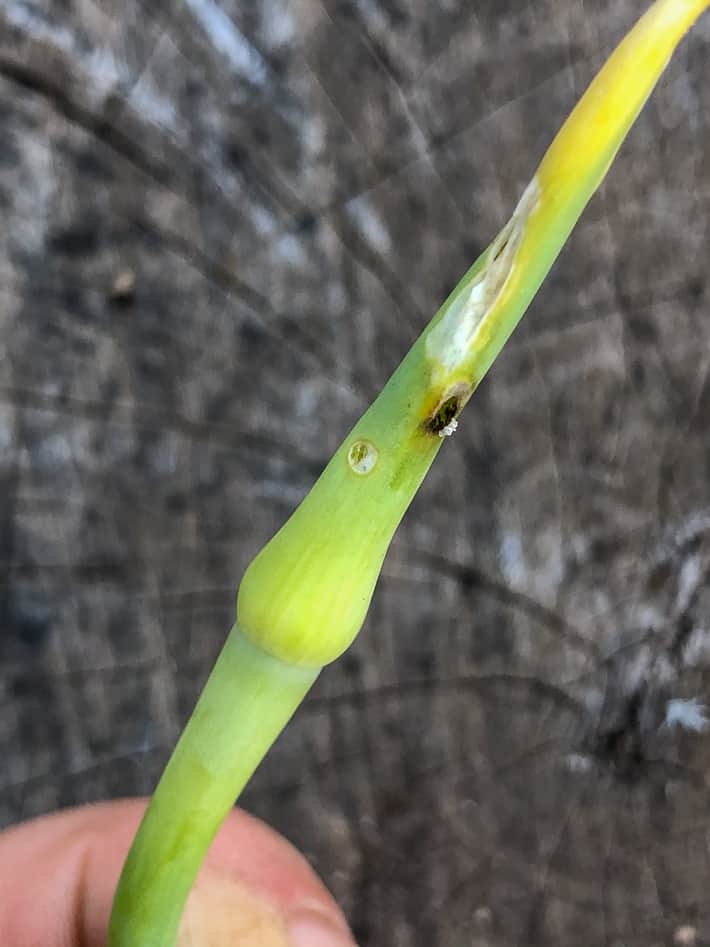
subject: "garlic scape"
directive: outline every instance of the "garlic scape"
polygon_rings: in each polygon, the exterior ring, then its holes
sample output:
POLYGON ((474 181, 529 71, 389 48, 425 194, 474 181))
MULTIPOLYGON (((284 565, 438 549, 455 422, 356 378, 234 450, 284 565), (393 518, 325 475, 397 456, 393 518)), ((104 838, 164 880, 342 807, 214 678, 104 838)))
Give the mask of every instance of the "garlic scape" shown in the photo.
POLYGON ((458 416, 532 300, 592 194, 602 181, 618 149, 681 38, 710 0, 658 0, 630 31, 601 70, 552 143, 507 224, 457 285, 376 399, 343 442, 304 501, 249 566, 239 588, 236 623, 157 788, 124 867, 113 908, 108 947, 174 947, 184 902, 210 843, 239 793, 322 669, 348 647, 361 628, 392 536, 441 446, 456 427, 458 416))

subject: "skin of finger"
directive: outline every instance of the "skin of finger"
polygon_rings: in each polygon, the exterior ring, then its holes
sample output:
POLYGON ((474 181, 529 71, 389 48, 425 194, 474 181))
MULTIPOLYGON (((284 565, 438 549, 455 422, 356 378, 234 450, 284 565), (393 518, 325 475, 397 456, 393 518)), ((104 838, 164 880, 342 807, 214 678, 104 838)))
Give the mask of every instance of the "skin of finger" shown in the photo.
MULTIPOLYGON (((0 943, 5 947, 97 947, 104 944, 113 895, 122 865, 146 804, 144 800, 128 800, 83 807, 44 817, 0 833, 0 943)), ((226 820, 209 853, 189 908, 188 919, 194 944, 195 925, 200 926, 200 915, 215 917, 211 907, 229 897, 245 906, 244 897, 262 905, 264 917, 271 911, 277 920, 305 903, 322 912, 345 931, 347 926, 336 904, 303 857, 287 841, 258 820, 236 809, 226 820)), ((275 929, 281 929, 281 920, 274 921, 275 929)))

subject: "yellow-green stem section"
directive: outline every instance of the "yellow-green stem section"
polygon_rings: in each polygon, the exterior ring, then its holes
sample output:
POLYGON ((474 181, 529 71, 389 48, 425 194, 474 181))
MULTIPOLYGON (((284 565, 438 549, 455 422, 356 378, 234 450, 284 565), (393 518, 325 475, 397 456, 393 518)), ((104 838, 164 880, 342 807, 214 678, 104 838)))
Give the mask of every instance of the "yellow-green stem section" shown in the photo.
POLYGON ((266 650, 292 663, 319 667, 338 657, 350 644, 362 625, 390 539, 450 428, 446 423, 455 419, 526 310, 656 82, 678 41, 710 0, 659 0, 634 27, 599 73, 549 149, 509 222, 467 273, 402 362, 384 390, 348 436, 300 507, 248 568, 239 590, 238 619, 246 634, 266 650), (366 472, 358 472, 352 460, 368 450, 373 461, 366 472))
POLYGON ((338 657, 352 641, 362 625, 390 540, 446 435, 453 433, 455 420, 530 303, 685 31, 709 4, 710 0, 658 0, 613 53, 550 147, 509 222, 459 283, 372 405, 344 441, 303 503, 251 564, 240 585, 236 625, 158 787, 125 866, 112 914, 109 947, 173 947, 183 903, 212 837, 240 791, 324 665, 338 657))
POLYGON ((185 900, 212 840, 239 793, 317 677, 318 670, 287 666, 249 642, 236 625, 232 630, 146 812, 123 869, 113 907, 108 940, 109 947, 167 947, 174 944, 185 900))

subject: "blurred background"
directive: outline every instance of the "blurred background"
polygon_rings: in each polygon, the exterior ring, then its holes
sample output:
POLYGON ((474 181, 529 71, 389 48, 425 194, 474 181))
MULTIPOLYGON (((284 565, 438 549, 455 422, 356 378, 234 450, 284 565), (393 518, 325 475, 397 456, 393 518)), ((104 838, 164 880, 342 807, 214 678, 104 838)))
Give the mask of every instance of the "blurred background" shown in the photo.
MULTIPOLYGON (((646 6, 645 0, 166 0, 1 0, 0 22, 0 826, 75 803, 151 791, 233 620, 236 584, 250 559, 286 518, 457 279, 505 222, 552 136, 612 47, 646 6)), ((710 683, 710 232, 710 15, 684 43, 527 316, 469 406, 395 538, 363 633, 346 656, 328 669, 245 793, 242 802, 300 846, 344 906, 363 947, 710 944, 710 736, 702 714, 710 683)))

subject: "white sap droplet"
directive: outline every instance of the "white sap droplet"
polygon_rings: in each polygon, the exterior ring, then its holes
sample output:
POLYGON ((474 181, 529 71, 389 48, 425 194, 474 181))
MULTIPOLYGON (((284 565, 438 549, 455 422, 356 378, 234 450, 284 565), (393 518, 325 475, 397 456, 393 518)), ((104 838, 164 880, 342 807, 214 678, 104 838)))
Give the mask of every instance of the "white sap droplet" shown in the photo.
POLYGON ((458 426, 458 421, 454 418, 443 427, 438 433, 441 438, 453 435, 456 430, 458 426))
POLYGON ((378 451, 370 442, 363 440, 358 440, 353 443, 348 453, 348 463, 354 473, 361 475, 366 475, 370 473, 376 464, 378 456, 378 451))

